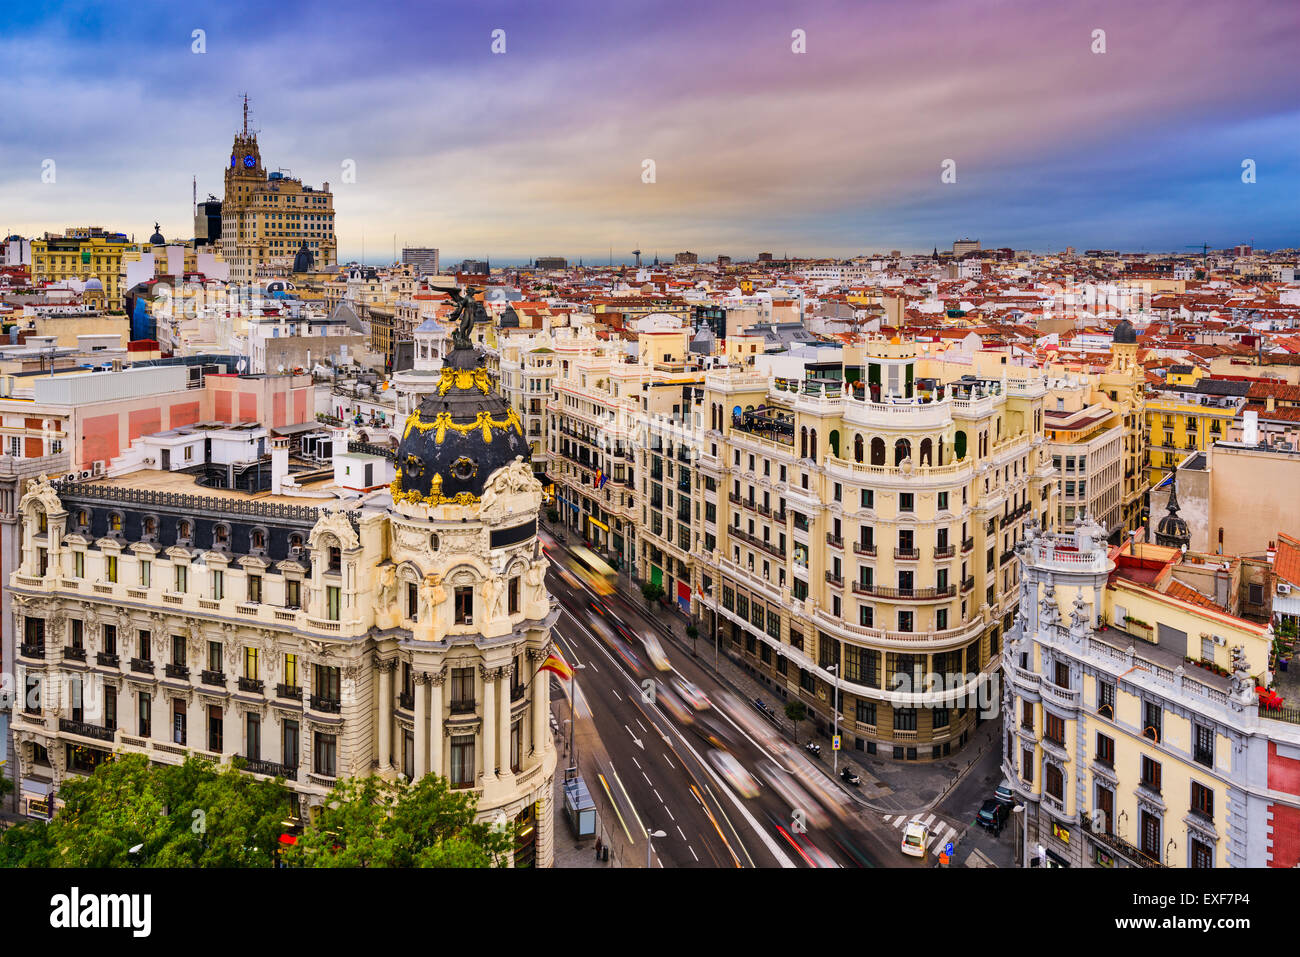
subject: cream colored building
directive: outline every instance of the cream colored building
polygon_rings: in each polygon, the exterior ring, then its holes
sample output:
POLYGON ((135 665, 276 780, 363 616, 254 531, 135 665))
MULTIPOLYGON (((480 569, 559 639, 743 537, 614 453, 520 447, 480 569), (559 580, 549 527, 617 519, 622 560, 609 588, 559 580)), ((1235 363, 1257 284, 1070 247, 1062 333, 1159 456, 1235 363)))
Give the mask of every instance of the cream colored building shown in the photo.
MULTIPOLYGON (((526 449, 516 420, 496 412, 499 401, 481 367, 476 374, 463 358, 456 371, 445 369, 443 394, 458 410, 436 419, 426 402, 409 417, 394 486, 344 506, 328 483, 303 483, 294 495, 199 488, 186 473, 146 470, 92 481, 32 484, 19 506, 23 531, 21 562, 8 581, 15 609, 16 647, 5 650, 25 694, 11 724, 22 801, 40 799, 117 752, 139 753, 172 765, 191 755, 239 765, 250 774, 283 777, 308 813, 342 776, 439 774, 477 798, 481 819, 517 821, 521 829, 515 864, 551 865, 555 751, 549 728, 549 674, 537 672, 550 650, 555 608, 544 587, 545 562, 535 532, 542 491, 521 455, 526 449)), ((289 453, 277 438, 271 451, 274 474, 289 453)))

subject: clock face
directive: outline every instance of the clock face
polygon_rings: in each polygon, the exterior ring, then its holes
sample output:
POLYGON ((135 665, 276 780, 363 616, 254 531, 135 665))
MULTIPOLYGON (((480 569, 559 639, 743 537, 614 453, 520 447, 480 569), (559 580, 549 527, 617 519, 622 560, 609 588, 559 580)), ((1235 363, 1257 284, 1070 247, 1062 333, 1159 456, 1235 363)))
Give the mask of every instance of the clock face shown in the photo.
POLYGON ((237 165, 237 155, 232 153, 230 166, 234 169, 237 165))
POLYGON ((250 169, 254 167, 256 162, 255 157, 251 154, 247 154, 244 158, 243 162, 245 167, 250 169))

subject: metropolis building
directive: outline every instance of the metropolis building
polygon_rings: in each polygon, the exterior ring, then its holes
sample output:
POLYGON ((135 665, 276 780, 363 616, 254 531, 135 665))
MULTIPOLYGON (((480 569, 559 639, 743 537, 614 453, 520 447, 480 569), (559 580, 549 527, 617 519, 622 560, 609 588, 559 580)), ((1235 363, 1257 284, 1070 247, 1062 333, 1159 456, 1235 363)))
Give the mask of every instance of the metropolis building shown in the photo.
POLYGON ((13 597, 18 691, 11 726, 21 807, 39 808, 69 776, 87 774, 113 753, 145 753, 155 764, 178 764, 191 755, 238 765, 251 774, 284 778, 304 816, 321 803, 340 776, 439 774, 477 797, 481 819, 519 823, 515 865, 550 866, 552 859, 552 788, 556 758, 549 728, 548 672, 534 678, 548 654, 556 611, 544 585, 545 562, 536 533, 542 488, 533 476, 519 419, 498 395, 479 354, 466 345, 449 354, 436 389, 407 418, 392 487, 343 503, 325 487, 301 486, 318 497, 210 488, 184 472, 150 469, 84 482, 32 481, 20 503, 21 563, 8 582, 13 597))

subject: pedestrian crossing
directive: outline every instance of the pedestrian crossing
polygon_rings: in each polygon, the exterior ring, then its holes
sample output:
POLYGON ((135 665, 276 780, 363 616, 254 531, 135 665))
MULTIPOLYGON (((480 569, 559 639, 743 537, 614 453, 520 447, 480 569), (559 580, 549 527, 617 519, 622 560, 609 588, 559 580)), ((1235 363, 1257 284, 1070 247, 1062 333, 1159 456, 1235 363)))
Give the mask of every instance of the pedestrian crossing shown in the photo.
POLYGON ((925 817, 915 814, 891 815, 884 816, 885 821, 901 832, 909 822, 915 819, 920 821, 927 829, 931 836, 927 843, 927 852, 931 854, 939 854, 948 842, 955 842, 960 833, 955 828, 932 813, 925 817))

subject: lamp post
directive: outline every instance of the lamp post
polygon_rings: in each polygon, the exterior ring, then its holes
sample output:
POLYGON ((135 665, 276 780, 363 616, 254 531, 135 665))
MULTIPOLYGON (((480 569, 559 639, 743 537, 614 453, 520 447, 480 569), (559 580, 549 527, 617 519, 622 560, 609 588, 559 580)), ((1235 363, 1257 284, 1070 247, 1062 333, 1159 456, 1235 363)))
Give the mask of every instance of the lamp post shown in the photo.
POLYGON ((838 735, 839 698, 838 681, 838 664, 828 666, 826 670, 831 673, 834 679, 834 687, 832 700, 833 722, 833 739, 832 743, 833 765, 833 774, 838 772, 838 751, 834 746, 834 740, 838 735))
POLYGON ((667 837, 666 831, 660 830, 655 830, 653 831, 647 831, 647 849, 646 866, 648 870, 652 865, 651 857, 652 845, 652 840, 655 838, 667 837))
POLYGON ((1027 859, 1028 855, 1027 836, 1027 819, 1025 813, 1025 807, 1022 803, 1013 806, 1013 812, 1018 823, 1019 836, 1022 847, 1022 852, 1020 856, 1022 869, 1028 867, 1027 859))

